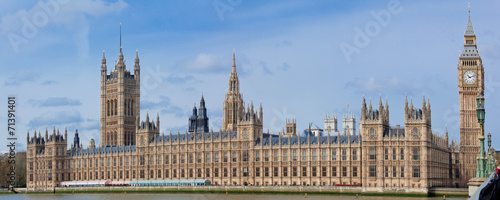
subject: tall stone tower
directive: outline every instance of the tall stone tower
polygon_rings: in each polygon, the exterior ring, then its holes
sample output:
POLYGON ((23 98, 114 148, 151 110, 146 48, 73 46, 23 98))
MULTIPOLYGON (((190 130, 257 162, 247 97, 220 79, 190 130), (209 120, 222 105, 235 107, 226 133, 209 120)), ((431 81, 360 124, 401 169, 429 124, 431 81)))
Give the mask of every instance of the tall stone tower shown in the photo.
POLYGON ((475 32, 474 32, 470 16, 470 6, 469 9, 469 15, 467 27, 464 36, 464 47, 459 57, 459 61, 457 66, 458 78, 459 101, 460 115, 460 156, 461 180, 468 180, 475 176, 476 168, 476 157, 479 152, 479 146, 478 137, 480 133, 480 127, 477 120, 476 107, 476 96, 483 93, 484 89, 484 70, 481 57, 477 49, 475 32))
POLYGON ((356 135, 356 130, 355 125, 356 127, 356 121, 354 113, 351 113, 350 115, 346 113, 344 113, 342 121, 343 133, 345 135, 356 135))
POLYGON ((207 110, 205 106, 205 101, 203 97, 203 95, 200 101, 199 111, 198 113, 195 105, 193 109, 193 114, 189 119, 189 133, 196 133, 209 132, 209 126, 208 128, 209 119, 207 115, 207 110))
POLYGON ((225 97, 223 112, 224 112, 223 116, 223 120, 222 131, 236 131, 238 122, 241 118, 244 112, 244 103, 241 95, 239 91, 239 82, 236 70, 235 59, 235 53, 233 50, 233 57, 232 70, 229 81, 228 89, 229 89, 225 97))
MULTIPOLYGON (((431 177, 431 173, 428 168, 428 162, 431 161, 431 154, 430 150, 432 146, 429 141, 432 141, 431 116, 430 101, 426 103, 425 98, 422 101, 422 105, 421 109, 414 107, 412 100, 409 107, 406 99, 404 111, 405 117, 405 136, 407 141, 405 151, 407 155, 412 155, 412 157, 407 157, 408 162, 405 166, 407 172, 418 173, 420 178, 424 180, 419 182, 425 188, 429 184, 426 180, 431 177), (418 154, 418 159, 414 158, 418 154)), ((409 179, 405 179, 405 185, 410 185, 409 179)), ((404 177, 409 177, 414 176, 407 173, 404 177)))
POLYGON ((244 140, 251 141, 253 147, 253 142, 254 142, 263 135, 263 117, 262 104, 260 105, 258 113, 256 110, 254 111, 253 101, 245 112, 240 116, 242 116, 238 123, 236 129, 237 127, 238 135, 240 136, 240 140, 244 140))
POLYGON ((331 133, 338 132, 337 125, 337 118, 336 114, 332 114, 331 118, 330 115, 328 113, 325 115, 324 124, 324 132, 327 133, 331 133))
POLYGON ((136 55, 134 69, 134 74, 127 70, 121 46, 120 48, 119 58, 115 65, 115 69, 108 74, 107 73, 106 59, 103 50, 103 55, 101 69, 101 139, 101 146, 116 146, 135 145, 136 126, 137 122, 136 121, 140 116, 140 68, 138 54, 136 50, 136 55))
POLYGON ((362 147, 363 148, 362 155, 362 176, 363 184, 369 183, 374 185, 374 187, 382 187, 384 182, 384 161, 383 157, 384 153, 383 140, 384 135, 388 133, 390 128, 389 125, 389 111, 387 101, 385 109, 380 98, 379 105, 378 110, 373 108, 370 100, 369 106, 368 108, 364 97, 363 97, 359 129, 360 129, 359 135, 363 138, 362 147))

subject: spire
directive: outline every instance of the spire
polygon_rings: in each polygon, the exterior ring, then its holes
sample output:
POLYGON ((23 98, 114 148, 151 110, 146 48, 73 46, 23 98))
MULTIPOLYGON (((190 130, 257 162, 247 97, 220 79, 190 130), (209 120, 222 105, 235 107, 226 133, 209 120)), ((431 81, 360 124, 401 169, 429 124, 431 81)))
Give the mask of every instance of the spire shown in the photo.
POLYGON ((447 140, 448 143, 448 136, 447 123, 446 126, 445 136, 447 140))
POLYGON ((381 94, 379 100, 379 110, 382 110, 383 106, 381 98, 381 94))
POLYGON ((471 22, 470 11, 470 4, 469 2, 468 9, 468 22, 466 30, 464 35, 467 36, 475 36, 475 31, 474 33, 473 27, 471 22))
POLYGON ((103 49, 103 56, 101 61, 103 69, 104 68, 106 67, 106 60, 105 56, 105 52, 103 49))
POLYGON ((121 36, 121 28, 122 24, 120 21, 120 55, 122 53, 122 49, 121 36))
POLYGON ((134 66, 137 66, 139 64, 138 51, 137 49, 136 51, 135 63, 136 65, 134 66))
POLYGON ((409 108, 408 107, 407 95, 406 97, 405 95, 405 109, 409 108))
POLYGON ((202 97, 200 101, 200 107, 205 107, 205 101, 202 93, 202 97))
POLYGON ((235 49, 233 49, 233 58, 232 69, 232 73, 236 73, 236 69, 235 58, 235 49))
POLYGON ((159 114, 157 111, 157 117, 156 126, 159 131, 160 129, 160 123, 159 114))
POLYGON ((410 105, 410 109, 413 109, 413 104, 412 99, 411 97, 410 105))
POLYGON ((389 108, 388 101, 386 98, 385 107, 388 112, 389 108))
POLYGON ((424 97, 423 95, 422 105, 422 109, 423 111, 426 107, 425 95, 424 97))
POLYGON ((149 114, 147 110, 146 118, 146 122, 149 122, 149 114))

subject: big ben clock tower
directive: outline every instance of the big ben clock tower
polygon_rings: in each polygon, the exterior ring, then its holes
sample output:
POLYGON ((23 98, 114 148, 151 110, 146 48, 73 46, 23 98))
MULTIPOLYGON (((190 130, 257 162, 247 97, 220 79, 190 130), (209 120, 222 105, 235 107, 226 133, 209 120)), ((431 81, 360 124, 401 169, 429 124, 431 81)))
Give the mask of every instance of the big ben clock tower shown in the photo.
POLYGON ((459 61, 457 66, 458 76, 459 103, 460 115, 460 169, 461 179, 465 181, 475 177, 476 169, 476 158, 480 149, 478 141, 478 137, 480 133, 480 128, 477 120, 476 107, 476 96, 484 91, 484 70, 481 57, 477 49, 475 32, 474 32, 470 16, 470 6, 469 9, 469 17, 467 27, 464 36, 464 47, 459 57, 459 61))

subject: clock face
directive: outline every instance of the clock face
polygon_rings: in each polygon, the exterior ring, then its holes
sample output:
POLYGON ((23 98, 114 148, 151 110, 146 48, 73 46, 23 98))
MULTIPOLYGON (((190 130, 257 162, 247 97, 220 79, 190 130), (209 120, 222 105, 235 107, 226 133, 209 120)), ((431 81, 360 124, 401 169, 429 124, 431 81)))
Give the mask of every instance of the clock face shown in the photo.
POLYGON ((468 84, 472 84, 475 83, 476 79, 476 75, 474 71, 468 70, 470 71, 466 71, 463 76, 464 81, 468 84))

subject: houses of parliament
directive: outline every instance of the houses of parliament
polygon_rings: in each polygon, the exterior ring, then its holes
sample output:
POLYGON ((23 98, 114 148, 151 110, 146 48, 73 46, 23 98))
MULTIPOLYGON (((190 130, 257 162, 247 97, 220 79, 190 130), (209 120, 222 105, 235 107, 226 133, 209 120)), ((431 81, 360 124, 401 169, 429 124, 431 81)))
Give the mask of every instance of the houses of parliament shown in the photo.
POLYGON ((160 130, 160 118, 147 115, 140 121, 140 60, 137 52, 132 73, 127 69, 121 47, 118 60, 113 70, 109 72, 104 51, 101 63, 100 145, 92 139, 86 148, 80 143, 78 130, 74 130, 74 142, 68 142, 68 130, 61 131, 56 129, 27 133, 27 189, 59 187, 64 181, 91 181, 104 180, 114 182, 124 182, 136 180, 168 180, 207 179, 212 185, 287 186, 291 185, 312 186, 360 186, 365 191, 382 191, 389 190, 424 191, 434 187, 465 187, 468 179, 473 178, 476 168, 476 156, 480 149, 477 139, 480 130, 475 112, 476 105, 475 97, 484 90, 484 69, 477 48, 469 10, 469 18, 464 37, 464 46, 457 65, 460 109, 460 142, 450 141, 447 130, 444 136, 434 133, 431 127, 431 102, 423 98, 421 103, 405 100, 404 105, 404 125, 390 126, 388 101, 366 102, 364 96, 361 102, 361 115, 359 119, 359 133, 355 132, 355 118, 345 121, 342 133, 337 130, 337 118, 326 117, 324 134, 297 134, 295 119, 287 120, 285 131, 275 134, 263 131, 264 112, 262 105, 245 104, 241 91, 234 54, 223 107, 223 123, 220 131, 210 130, 205 100, 201 98, 199 106, 193 108, 192 115, 188 120, 188 131, 164 134, 160 130))

